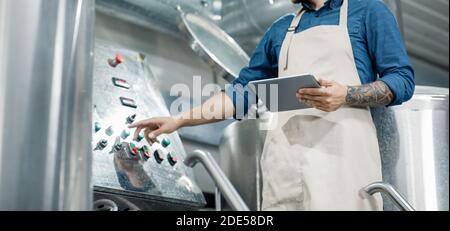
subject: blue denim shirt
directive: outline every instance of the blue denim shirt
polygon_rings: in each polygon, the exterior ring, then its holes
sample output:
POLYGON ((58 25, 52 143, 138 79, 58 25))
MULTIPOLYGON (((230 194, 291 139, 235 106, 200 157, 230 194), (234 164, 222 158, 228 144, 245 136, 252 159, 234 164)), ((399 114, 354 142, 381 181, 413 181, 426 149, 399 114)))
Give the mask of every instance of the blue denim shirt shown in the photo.
MULTIPOLYGON (((415 80, 413 67, 407 54, 399 28, 394 16, 388 7, 380 0, 349 0, 348 27, 356 65, 362 84, 371 83, 379 79, 387 84, 396 97, 390 106, 399 105, 412 98, 415 88, 415 80)), ((242 69, 238 78, 229 86, 225 87, 225 92, 233 99, 234 105, 244 105, 245 114, 254 102, 250 102, 247 91, 235 91, 232 86, 239 84, 245 87, 251 81, 278 77, 278 64, 281 47, 289 27, 295 14, 289 14, 279 19, 270 27, 253 53, 248 67, 242 69)), ((296 31, 298 33, 310 28, 321 25, 338 25, 342 0, 328 0, 322 8, 316 11, 306 3, 302 5, 307 9, 296 31)))

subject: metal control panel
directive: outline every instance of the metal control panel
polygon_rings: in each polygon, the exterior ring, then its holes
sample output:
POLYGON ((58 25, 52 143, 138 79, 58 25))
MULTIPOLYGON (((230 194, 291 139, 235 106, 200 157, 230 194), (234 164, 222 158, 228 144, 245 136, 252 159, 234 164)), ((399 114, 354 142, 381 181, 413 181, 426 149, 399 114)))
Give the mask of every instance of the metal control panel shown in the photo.
POLYGON ((151 145, 146 140, 143 133, 139 134, 137 139, 133 140, 134 129, 128 129, 129 125, 136 121, 154 117, 171 116, 166 106, 144 55, 130 50, 118 48, 103 41, 97 40, 94 71, 93 118, 93 179, 95 190, 99 192, 116 194, 149 200, 165 201, 169 203, 176 203, 196 207, 201 207, 205 205, 205 200, 200 189, 194 181, 192 170, 183 164, 186 154, 178 134, 164 135, 158 138, 158 142, 151 145))

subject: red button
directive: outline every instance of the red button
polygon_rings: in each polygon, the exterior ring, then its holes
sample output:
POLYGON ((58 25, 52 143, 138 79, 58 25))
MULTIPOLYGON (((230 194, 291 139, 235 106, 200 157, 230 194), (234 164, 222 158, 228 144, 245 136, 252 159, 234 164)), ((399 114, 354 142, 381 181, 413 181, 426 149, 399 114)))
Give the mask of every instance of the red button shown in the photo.
POLYGON ((117 64, 120 64, 124 62, 124 57, 122 55, 118 54, 117 54, 115 59, 117 64))
POLYGON ((124 57, 121 55, 119 54, 118 53, 114 59, 109 59, 108 62, 111 67, 115 68, 119 65, 124 62, 124 57))

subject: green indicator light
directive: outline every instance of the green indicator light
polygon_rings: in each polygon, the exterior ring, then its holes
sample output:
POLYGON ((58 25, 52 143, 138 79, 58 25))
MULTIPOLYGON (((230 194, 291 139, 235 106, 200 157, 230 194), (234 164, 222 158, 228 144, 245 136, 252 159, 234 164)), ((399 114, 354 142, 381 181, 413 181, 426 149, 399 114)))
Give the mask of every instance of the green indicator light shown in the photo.
POLYGON ((144 138, 144 134, 142 133, 140 133, 137 138, 138 143, 139 142, 143 140, 144 138))
POLYGON ((167 148, 171 143, 172 142, 168 139, 164 138, 161 143, 164 148, 167 148))
POLYGON ((94 128, 95 126, 95 131, 96 133, 100 131, 101 129, 101 124, 98 122, 96 122, 94 128))

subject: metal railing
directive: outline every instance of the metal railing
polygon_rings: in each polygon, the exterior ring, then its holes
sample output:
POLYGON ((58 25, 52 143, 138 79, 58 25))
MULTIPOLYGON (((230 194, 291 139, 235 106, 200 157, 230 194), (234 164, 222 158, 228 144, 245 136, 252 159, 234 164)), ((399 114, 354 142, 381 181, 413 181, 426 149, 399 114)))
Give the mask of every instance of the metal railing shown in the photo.
MULTIPOLYGON (((226 176, 221 169, 210 153, 201 150, 197 150, 188 154, 184 162, 186 166, 193 168, 199 163, 203 165, 215 183, 218 190, 216 190, 216 204, 220 197, 219 195, 223 194, 224 198, 234 211, 249 211, 249 209, 239 194, 226 176)), ((221 206, 217 206, 218 209, 221 206)))
POLYGON ((387 195, 395 204, 398 207, 404 211, 415 211, 415 210, 407 201, 392 185, 386 183, 380 182, 379 182, 371 184, 364 189, 368 194, 373 195, 376 193, 383 193, 387 195))

